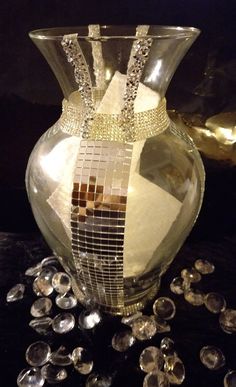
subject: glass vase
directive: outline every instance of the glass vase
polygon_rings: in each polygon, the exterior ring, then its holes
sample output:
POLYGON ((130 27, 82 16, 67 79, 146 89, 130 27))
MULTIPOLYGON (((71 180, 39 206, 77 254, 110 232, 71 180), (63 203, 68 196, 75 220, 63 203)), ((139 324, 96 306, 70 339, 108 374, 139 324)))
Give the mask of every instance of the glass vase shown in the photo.
POLYGON ((143 308, 157 293, 161 276, 165 272, 190 231, 197 217, 202 201, 204 186, 204 170, 199 154, 189 136, 175 127, 167 115, 165 96, 166 90, 177 66, 199 33, 198 29, 187 27, 146 26, 128 27, 90 25, 86 27, 62 28, 32 31, 30 37, 45 57, 55 74, 64 93, 61 117, 38 141, 29 159, 26 175, 26 184, 28 195, 36 221, 44 237, 66 271, 71 275, 75 294, 82 303, 95 303, 103 310, 113 314, 129 315, 143 308))

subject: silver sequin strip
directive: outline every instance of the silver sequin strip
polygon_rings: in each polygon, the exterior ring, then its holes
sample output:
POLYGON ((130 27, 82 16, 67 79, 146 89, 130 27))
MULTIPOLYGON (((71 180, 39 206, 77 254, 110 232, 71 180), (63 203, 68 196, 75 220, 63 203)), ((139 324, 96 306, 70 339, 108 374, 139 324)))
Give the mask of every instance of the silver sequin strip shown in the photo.
MULTIPOLYGON (((100 41, 92 41, 91 44, 92 48, 93 62, 94 73, 96 81, 96 87, 101 90, 104 90, 106 86, 105 77, 105 69, 103 57, 102 52, 102 45, 100 41)), ((98 25, 89 25, 89 37, 95 39, 97 39, 101 37, 100 30, 100 26, 98 25)))

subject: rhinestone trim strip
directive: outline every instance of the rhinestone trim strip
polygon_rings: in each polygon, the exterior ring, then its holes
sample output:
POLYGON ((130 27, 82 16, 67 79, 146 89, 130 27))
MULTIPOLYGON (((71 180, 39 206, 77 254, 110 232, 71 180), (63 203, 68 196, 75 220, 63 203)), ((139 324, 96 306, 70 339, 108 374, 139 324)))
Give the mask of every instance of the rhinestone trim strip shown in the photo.
MULTIPOLYGON (((94 73, 96 81, 96 87, 99 89, 104 90, 106 86, 105 77, 105 69, 103 57, 102 52, 102 45, 100 41, 91 41, 93 59, 93 63, 94 73)), ((100 26, 98 25, 89 25, 89 35, 88 35, 90 38, 97 39, 101 37, 100 32, 100 26)))

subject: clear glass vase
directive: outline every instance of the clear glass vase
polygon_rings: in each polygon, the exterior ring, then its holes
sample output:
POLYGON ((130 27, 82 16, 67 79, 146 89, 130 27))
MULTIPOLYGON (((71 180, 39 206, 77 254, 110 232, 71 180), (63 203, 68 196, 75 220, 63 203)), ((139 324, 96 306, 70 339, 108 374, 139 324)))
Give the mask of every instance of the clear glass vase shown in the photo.
POLYGON ((27 192, 36 221, 49 246, 58 256, 62 265, 72 278, 74 292, 81 302, 93 301, 108 313, 128 315, 143 308, 148 301, 153 298, 159 287, 161 275, 165 272, 193 226, 201 206, 204 187, 204 171, 200 157, 191 139, 171 122, 166 112, 165 93, 176 67, 199 33, 198 29, 190 28, 157 26, 113 27, 91 25, 87 27, 63 28, 32 31, 30 36, 52 68, 64 93, 63 107, 61 117, 38 141, 29 159, 26 175, 27 192))

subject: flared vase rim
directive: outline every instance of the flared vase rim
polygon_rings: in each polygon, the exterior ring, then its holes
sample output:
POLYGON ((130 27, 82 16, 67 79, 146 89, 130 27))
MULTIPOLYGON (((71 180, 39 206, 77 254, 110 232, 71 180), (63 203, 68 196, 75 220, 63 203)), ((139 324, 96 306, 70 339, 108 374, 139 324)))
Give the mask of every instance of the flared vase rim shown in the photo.
MULTIPOLYGON (((29 35, 32 40, 54 40, 58 41, 62 40, 63 36, 69 34, 73 34, 77 33, 79 40, 96 40, 129 39, 133 40, 137 38, 136 34, 123 33, 128 30, 132 30, 135 31, 136 25, 100 25, 101 31, 101 37, 97 38, 91 38, 88 33, 88 24, 83 26, 52 27, 33 30, 29 32, 29 35), (114 33, 109 35, 109 32, 114 31, 114 33)), ((156 25, 148 25, 151 32, 143 36, 138 36, 138 39, 144 38, 161 39, 167 39, 174 38, 172 39, 187 38, 195 38, 199 35, 201 31, 197 28, 193 27, 182 26, 156 25)))

